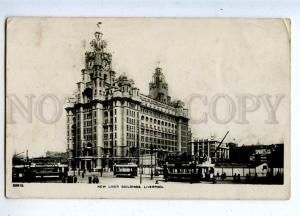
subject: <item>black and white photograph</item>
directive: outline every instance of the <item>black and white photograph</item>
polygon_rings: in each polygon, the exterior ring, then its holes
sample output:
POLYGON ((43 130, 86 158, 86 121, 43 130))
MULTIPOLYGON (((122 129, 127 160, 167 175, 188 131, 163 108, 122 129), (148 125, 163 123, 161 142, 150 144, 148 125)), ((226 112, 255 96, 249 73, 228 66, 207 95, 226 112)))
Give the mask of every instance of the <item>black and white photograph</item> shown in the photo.
POLYGON ((290 147, 291 73, 290 52, 291 36, 290 19, 218 18, 75 18, 10 17, 6 21, 6 95, 5 128, 6 196, 10 198, 94 198, 147 199, 290 199, 290 147))

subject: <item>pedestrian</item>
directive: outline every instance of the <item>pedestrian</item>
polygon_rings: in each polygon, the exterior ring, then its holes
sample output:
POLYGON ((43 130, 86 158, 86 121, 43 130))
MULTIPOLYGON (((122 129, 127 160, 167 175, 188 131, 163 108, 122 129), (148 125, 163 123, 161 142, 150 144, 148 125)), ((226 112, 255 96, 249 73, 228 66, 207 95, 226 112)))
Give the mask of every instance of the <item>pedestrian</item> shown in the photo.
POLYGON ((97 176, 95 176, 95 183, 98 184, 99 182, 99 180, 97 176))
POLYGON ((100 175, 102 178, 103 171, 103 167, 101 167, 100 170, 100 175))
POLYGON ((214 176, 212 182, 213 180, 213 184, 217 183, 216 182, 216 178, 214 176))
POLYGON ((217 172, 216 178, 218 181, 219 177, 219 172, 217 172))
POLYGON ((236 176, 237 178, 236 172, 233 177, 233 181, 236 182, 236 176))
POLYGON ((225 177, 224 173, 222 173, 221 176, 221 180, 223 181, 225 177))

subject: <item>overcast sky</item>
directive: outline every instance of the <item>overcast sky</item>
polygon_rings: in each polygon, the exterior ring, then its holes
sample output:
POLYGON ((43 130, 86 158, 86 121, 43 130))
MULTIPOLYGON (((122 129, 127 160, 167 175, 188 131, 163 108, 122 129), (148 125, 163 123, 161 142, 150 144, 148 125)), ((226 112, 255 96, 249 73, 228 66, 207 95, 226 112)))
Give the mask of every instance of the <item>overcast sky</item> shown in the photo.
MULTIPOLYGON (((232 121, 226 124, 219 124, 209 118, 207 123, 191 124, 193 136, 202 138, 214 135, 221 138, 229 129, 228 141, 235 139, 241 144, 250 145, 258 142, 266 144, 276 143, 289 140, 290 122, 290 73, 289 24, 283 20, 203 19, 114 19, 45 19, 20 18, 10 20, 8 24, 7 45, 7 94, 16 96, 26 104, 26 94, 34 94, 33 106, 40 103, 44 94, 50 94, 62 99, 76 90, 76 84, 81 78, 81 70, 84 66, 84 54, 86 50, 90 50, 89 42, 93 37, 93 33, 97 30, 96 23, 102 20, 101 30, 104 34, 103 38, 108 41, 108 49, 113 55, 113 69, 118 75, 125 73, 134 80, 136 85, 144 94, 148 94, 148 85, 156 66, 160 63, 169 85, 169 93, 172 98, 181 99, 187 103, 193 95, 206 95, 209 103, 216 94, 225 94, 229 96, 237 107, 237 95, 244 94, 260 95, 269 94, 273 96, 273 102, 275 94, 281 94, 285 96, 280 104, 276 113, 278 124, 265 124, 268 114, 262 102, 255 112, 247 114, 248 124, 239 124, 234 121, 238 118, 237 112, 232 121)), ((46 124, 40 121, 37 116, 38 112, 34 110, 33 122, 29 122, 15 109, 13 118, 17 123, 7 125, 7 142, 9 153, 24 151, 28 149, 31 156, 42 155, 46 150, 59 151, 66 151, 66 123, 65 112, 61 106, 62 115, 56 123, 46 124)), ((192 119, 198 119, 209 109, 198 99, 194 99, 191 104, 190 114, 192 119)), ((44 116, 50 118, 55 114, 52 101, 48 98, 44 103, 44 116)), ((221 99, 217 107, 217 113, 220 119, 224 118, 225 104, 221 99)))

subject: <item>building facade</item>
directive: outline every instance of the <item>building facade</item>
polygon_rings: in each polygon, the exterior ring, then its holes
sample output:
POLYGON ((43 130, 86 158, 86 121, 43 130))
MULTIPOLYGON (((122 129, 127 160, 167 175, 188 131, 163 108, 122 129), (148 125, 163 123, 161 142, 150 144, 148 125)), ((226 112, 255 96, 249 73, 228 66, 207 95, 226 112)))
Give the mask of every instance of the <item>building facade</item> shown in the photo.
POLYGON ((229 153, 229 146, 225 143, 221 143, 221 145, 219 145, 221 141, 219 141, 213 137, 205 139, 196 139, 192 142, 191 149, 192 155, 194 155, 200 158, 210 158, 217 162, 220 161, 224 161, 228 160, 230 156, 229 153))
POLYGON ((178 100, 172 100, 168 93, 168 86, 161 68, 157 67, 154 72, 152 81, 149 84, 149 94, 142 94, 131 79, 124 75, 117 76, 116 72, 111 69, 112 55, 106 50, 107 42, 102 39, 103 32, 95 32, 95 39, 91 40, 92 51, 85 52, 85 68, 81 71, 82 79, 77 85, 77 90, 73 98, 69 98, 67 107, 65 108, 67 113, 67 140, 69 155, 69 164, 72 169, 85 169, 90 170, 96 168, 101 168, 109 163, 113 163, 124 158, 131 159, 138 159, 141 153, 149 153, 151 145, 157 154, 166 154, 187 152, 191 136, 189 125, 188 110, 184 107, 184 103, 178 100))

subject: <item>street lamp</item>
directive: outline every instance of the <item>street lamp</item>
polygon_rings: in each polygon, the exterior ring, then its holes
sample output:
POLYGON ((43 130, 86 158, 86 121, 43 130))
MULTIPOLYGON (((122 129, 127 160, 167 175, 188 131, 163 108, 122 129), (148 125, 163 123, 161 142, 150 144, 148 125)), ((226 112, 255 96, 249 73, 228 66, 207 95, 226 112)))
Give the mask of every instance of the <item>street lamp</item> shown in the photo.
POLYGON ((152 162, 153 148, 153 144, 151 144, 150 147, 150 152, 151 166, 151 180, 153 180, 153 167, 152 162))
POLYGON ((142 184, 142 180, 143 168, 143 150, 140 149, 139 152, 140 150, 139 154, 140 152, 139 157, 140 171, 140 184, 142 184), (142 159, 140 162, 140 157, 142 157, 142 159))

